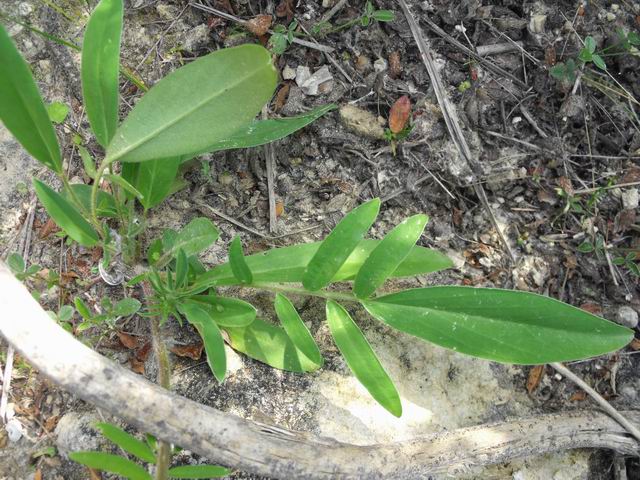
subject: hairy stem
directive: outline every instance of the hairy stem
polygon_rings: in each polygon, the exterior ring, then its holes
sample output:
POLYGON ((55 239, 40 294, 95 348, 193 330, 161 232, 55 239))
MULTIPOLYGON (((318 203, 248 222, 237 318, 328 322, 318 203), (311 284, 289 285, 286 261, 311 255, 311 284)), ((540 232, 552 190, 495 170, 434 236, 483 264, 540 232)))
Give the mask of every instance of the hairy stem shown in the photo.
POLYGON ((265 290, 277 293, 287 293, 306 296, 313 296, 327 299, 351 302, 359 302, 359 299, 350 293, 321 290, 315 291, 310 291, 303 288, 289 286, 281 284, 263 283, 258 282, 246 285, 238 285, 240 286, 265 290))
MULTIPOLYGON (((158 369, 157 383, 165 389, 170 390, 170 365, 169 358, 166 347, 162 339, 159 317, 155 316, 150 319, 153 346, 158 369)), ((156 480, 168 480, 168 470, 171 458, 171 448, 168 442, 162 441, 158 441, 156 459, 156 472, 155 476, 156 480)), ((145 281, 142 286, 147 305, 149 305, 149 300, 152 294, 149 284, 145 281)))
MULTIPOLYGON (((90 205, 91 211, 91 220, 95 225, 99 225, 97 214, 97 199, 100 182, 104 172, 110 164, 110 162, 103 161, 97 169, 96 174, 92 188, 91 195, 91 201, 90 205)), ((102 229, 99 229, 99 233, 102 237, 102 229)))

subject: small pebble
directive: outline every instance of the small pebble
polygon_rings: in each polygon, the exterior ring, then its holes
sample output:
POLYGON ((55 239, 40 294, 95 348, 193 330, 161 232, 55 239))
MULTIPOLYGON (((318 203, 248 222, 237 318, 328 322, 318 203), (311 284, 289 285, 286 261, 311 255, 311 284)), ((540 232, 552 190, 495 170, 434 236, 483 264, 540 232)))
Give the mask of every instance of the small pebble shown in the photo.
POLYGON ((282 71, 282 76, 284 80, 292 80, 296 78, 296 70, 287 65, 282 71))
POLYGON ((606 14, 606 20, 610 22, 611 22, 615 21, 616 17, 615 13, 609 12, 606 14))
POLYGON ((616 313, 616 322, 622 325, 633 329, 637 327, 638 323, 638 313, 632 308, 628 306, 621 306, 616 313))
POLYGON ((639 192, 637 188, 629 188, 631 189, 626 189, 622 191, 621 195, 621 199, 624 209, 631 210, 637 208, 640 202, 640 196, 639 192))
POLYGON ((386 60, 381 58, 377 59, 374 63, 374 70, 378 73, 384 72, 388 68, 388 64, 386 60))

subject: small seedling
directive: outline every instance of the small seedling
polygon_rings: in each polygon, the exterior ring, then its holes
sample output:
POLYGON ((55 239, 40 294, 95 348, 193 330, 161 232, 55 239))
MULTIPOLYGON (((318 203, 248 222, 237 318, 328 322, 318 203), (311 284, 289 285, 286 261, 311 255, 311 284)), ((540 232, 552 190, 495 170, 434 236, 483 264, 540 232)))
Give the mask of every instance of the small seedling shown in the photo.
POLYGON ((377 10, 370 1, 366 1, 364 10, 362 14, 351 20, 342 24, 334 25, 328 22, 320 22, 312 27, 311 32, 315 35, 326 35, 338 32, 349 28, 355 25, 360 25, 364 27, 367 27, 375 21, 380 22, 392 22, 395 18, 394 12, 390 10, 377 10))
POLYGON ((70 332, 73 330, 73 326, 72 322, 73 316, 75 312, 73 308, 68 305, 64 305, 59 309, 57 313, 51 310, 47 311, 50 317, 62 326, 66 330, 70 332))
POLYGON ((25 281, 34 277, 42 269, 38 264, 33 264, 28 267, 27 268, 26 263, 23 257, 17 253, 13 253, 8 256, 7 260, 7 264, 12 273, 21 281, 25 281))
MULTIPOLYGON (((152 480, 152 476, 149 472, 149 467, 145 468, 138 462, 142 462, 155 466, 157 462, 157 453, 159 442, 151 435, 147 434, 144 442, 115 425, 106 422, 96 424, 96 428, 101 432, 103 436, 120 448, 124 454, 120 455, 94 451, 80 451, 69 453, 69 459, 93 469, 115 474, 130 480, 152 480)), ((205 479, 225 477, 231 474, 232 470, 220 466, 200 464, 196 465, 175 466, 168 469, 165 475, 173 479, 205 479)), ((179 453, 182 449, 176 446, 170 450, 172 455, 179 453)))
POLYGON ((272 53, 276 55, 282 55, 293 41, 296 34, 296 30, 298 27, 298 22, 294 20, 286 27, 279 25, 274 26, 272 35, 269 40, 269 48, 272 53))
POLYGON ((137 299, 131 298, 125 298, 118 301, 114 304, 108 297, 104 297, 100 303, 101 312, 97 314, 93 314, 90 309, 80 297, 75 297, 74 304, 83 321, 78 325, 77 332, 81 332, 91 327, 106 324, 109 328, 114 329, 117 320, 124 317, 129 317, 137 313, 141 309, 141 304, 137 299))

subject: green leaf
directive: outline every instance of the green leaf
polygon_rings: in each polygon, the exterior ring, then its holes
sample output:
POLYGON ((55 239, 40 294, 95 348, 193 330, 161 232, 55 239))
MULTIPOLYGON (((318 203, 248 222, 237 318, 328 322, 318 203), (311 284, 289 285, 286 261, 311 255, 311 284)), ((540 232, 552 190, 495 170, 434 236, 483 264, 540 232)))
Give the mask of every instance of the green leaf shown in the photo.
POLYGON ((123 16, 123 7, 122 0, 101 0, 92 13, 86 27, 82 49, 81 72, 82 88, 84 103, 91 128, 99 144, 106 147, 112 139, 117 128, 118 120, 119 96, 119 61, 123 16))
POLYGON ((141 303, 137 299, 133 298, 125 298, 118 301, 113 307, 112 314, 116 316, 120 316, 124 317, 134 315, 141 307, 141 303))
POLYGON ((60 151, 56 135, 37 87, 28 66, 14 45, 4 27, 0 24, 0 63, 2 70, 0 77, 0 119, 5 126, 31 155, 46 166, 60 175, 63 171, 60 151))
POLYGON ((147 260, 150 265, 154 265, 161 258, 163 250, 163 246, 162 239, 158 238, 153 241, 150 245, 147 251, 147 260))
POLYGON ((380 22, 391 22, 395 19, 395 15, 393 11, 389 10, 377 10, 373 12, 372 13, 372 17, 376 20, 380 22))
POLYGON ((68 305, 63 305, 58 312, 57 316, 59 321, 66 322, 70 321, 73 317, 74 311, 73 307, 72 307, 68 305))
POLYGON ((388 233, 385 237, 371 253, 357 273, 353 287, 354 294, 359 298, 365 298, 371 296, 393 273, 412 250, 415 244, 420 237, 428 220, 427 215, 416 215, 405 220, 388 233))
POLYGON ((172 245, 169 250, 171 258, 181 249, 189 256, 197 254, 204 250, 214 243, 219 236, 218 230, 209 219, 203 217, 199 217, 190 222, 178 232, 172 245))
POLYGON ((183 287, 187 279, 188 271, 188 259, 184 251, 185 250, 180 249, 176 257, 175 273, 176 275, 176 288, 179 289, 183 287))
POLYGON ((578 56, 578 58, 582 61, 586 63, 591 62, 593 58, 593 53, 591 52, 585 47, 580 52, 578 56))
POLYGON ((260 319, 256 320, 246 327, 237 328, 225 327, 224 330, 228 333, 230 342, 233 349, 241 352, 254 359, 278 369, 300 373, 316 371, 320 366, 311 361, 297 349, 282 327, 277 327, 267 323, 260 319))
POLYGON ((239 299, 223 297, 212 295, 196 295, 189 298, 186 302, 194 302, 201 308, 207 311, 207 312, 217 324, 223 327, 243 327, 249 325, 255 320, 257 313, 256 309, 250 304, 239 299))
POLYGON ((282 55, 286 50, 289 44, 289 42, 286 35, 282 33, 275 32, 270 36, 268 44, 269 48, 274 55, 282 55))
POLYGON ((157 462, 154 454, 147 444, 114 425, 109 423, 98 423, 96 426, 106 438, 117 445, 125 451, 133 455, 143 461, 154 464, 157 462))
POLYGON ((363 302, 366 309, 376 318, 394 328, 450 349, 466 354, 499 362, 522 364, 539 364, 577 360, 607 353, 619 349, 628 343, 633 336, 632 331, 579 309, 553 299, 526 292, 495 289, 479 289, 468 287, 443 286, 408 290, 363 302))
POLYGON ((24 258, 19 254, 14 252, 9 255, 7 259, 7 264, 9 268, 14 275, 17 274, 24 273, 26 269, 26 264, 24 258))
POLYGON ((67 235, 81 245, 89 247, 96 245, 99 240, 98 235, 91 225, 78 213, 72 205, 59 194, 42 182, 34 178, 33 182, 36 194, 50 216, 60 228, 64 230, 67 235))
POLYGON ((627 39, 631 44, 636 45, 640 45, 640 34, 632 31, 627 34, 627 39))
POLYGON ((220 478, 231 474, 232 470, 220 466, 208 465, 190 465, 186 466, 181 466, 170 468, 168 472, 169 477, 181 479, 199 479, 220 478))
POLYGON ((102 176, 107 179, 111 182, 119 186, 129 193, 139 199, 137 200, 143 201, 145 196, 140 192, 132 185, 120 175, 110 174, 106 174, 102 176))
POLYGON ((226 354, 224 348, 224 341, 220 331, 214 320, 205 309, 193 303, 184 303, 179 306, 180 313, 186 316, 187 320, 196 327, 204 343, 208 364, 216 379, 221 383, 223 382, 226 374, 226 354))
POLYGON ((600 55, 594 54, 592 58, 593 63, 599 68, 603 70, 607 70, 606 64, 604 60, 600 55))
POLYGON ((87 174, 94 180, 97 174, 94 160, 86 148, 82 145, 78 145, 78 149, 82 160, 84 169, 87 174))
POLYGON ((120 475, 131 480, 152 480, 152 476, 143 468, 132 461, 116 455, 99 452, 87 452, 73 452, 68 455, 70 459, 87 467, 112 473, 120 475))
POLYGON ((338 348, 345 359, 349 367, 359 381, 369 392, 376 401, 394 416, 398 417, 402 416, 402 407, 397 390, 361 331, 344 308, 336 302, 328 301, 326 307, 327 320, 331 333, 338 348))
POLYGON ((594 53, 596 49, 596 44, 595 39, 591 36, 587 36, 584 41, 584 43, 585 47, 590 54, 594 53))
POLYGON ((227 137, 206 148, 206 152, 213 152, 222 150, 255 147, 275 141, 285 137, 308 125, 327 113, 337 108, 336 104, 330 104, 317 108, 305 114, 294 117, 263 120, 256 120, 227 137))
MULTIPOLYGON (((96 212, 99 217, 112 218, 116 218, 118 215, 115 198, 110 194, 100 189, 98 191, 96 203, 96 212)), ((86 210, 84 211, 89 212, 91 208, 91 200, 92 186, 84 184, 71 184, 70 187, 81 205, 86 210)), ((67 201, 72 202, 71 197, 68 191, 63 190, 62 195, 67 201)))
POLYGON ((182 162, 182 157, 173 157, 156 160, 152 160, 138 164, 123 164, 122 176, 142 194, 143 198, 140 202, 146 210, 154 207, 161 203, 170 193, 180 165, 182 162))
POLYGON ((74 300, 74 304, 76 308, 76 309, 80 315, 84 320, 90 320, 92 317, 91 312, 89 308, 86 304, 80 297, 76 297, 74 300))
POLYGON ((560 62, 549 69, 551 76, 555 78, 560 81, 563 81, 567 75, 565 63, 560 62))
POLYGON ((324 240, 307 266, 302 279, 302 283, 307 290, 314 291, 321 289, 331 282, 335 275, 361 241, 375 220, 380 209, 380 199, 376 198, 357 207, 345 216, 324 240))
POLYGON ((278 292, 274 304, 277 315, 287 334, 295 346, 310 360, 319 366, 322 366, 324 362, 320 352, 311 334, 299 315, 295 308, 288 298, 278 292))
MULTIPOLYGON (((306 266, 317 251, 322 242, 315 242, 274 249, 252 255, 244 258, 253 275, 253 282, 301 283, 306 266)), ((394 272, 392 277, 404 277, 435 272, 452 267, 454 263, 447 257, 438 251, 418 246, 414 246, 410 253, 394 272)), ((333 282, 345 281, 353 279, 362 265, 380 241, 378 240, 364 239, 352 253, 333 278, 333 282)), ((213 286, 234 285, 238 283, 228 263, 215 267, 199 277, 193 287, 200 290, 213 286)))
POLYGON ((582 253, 589 253, 594 251, 595 249, 594 245, 589 241, 583 241, 577 248, 578 251, 582 253))
POLYGON ((56 124, 60 124, 64 122, 68 115, 69 111, 69 106, 61 102, 55 101, 57 102, 53 102, 46 107, 47 111, 50 121, 56 124))
POLYGON ((243 45, 238 47, 222 49, 193 61, 171 73, 161 80, 142 97, 119 128, 107 149, 107 161, 138 162, 198 153, 220 140, 225 139, 251 121, 270 98, 275 88, 277 76, 268 51, 259 45, 243 45))
POLYGON ((239 236, 236 236, 231 243, 229 251, 229 263, 234 276, 240 282, 246 284, 251 284, 253 279, 251 271, 246 262, 242 248, 241 240, 239 236))

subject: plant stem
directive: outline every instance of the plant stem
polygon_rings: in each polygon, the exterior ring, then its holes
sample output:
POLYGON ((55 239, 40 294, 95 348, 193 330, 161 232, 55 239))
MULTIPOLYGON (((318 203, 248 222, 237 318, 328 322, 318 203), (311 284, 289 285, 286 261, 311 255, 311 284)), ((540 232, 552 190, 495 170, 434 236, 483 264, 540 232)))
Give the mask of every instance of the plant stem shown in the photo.
MULTIPOLYGON (((97 198, 100 182, 102 178, 104 172, 111 163, 103 160, 96 172, 96 174, 92 188, 91 195, 91 200, 90 204, 91 212, 91 218, 95 225, 99 225, 97 214, 97 198)), ((102 235, 101 228, 98 232, 102 235)))
MULTIPOLYGON (((152 341, 158 369, 157 382, 160 386, 168 390, 170 389, 170 363, 166 347, 162 339, 160 327, 160 320, 156 315, 150 318, 152 341)), ((171 454, 171 449, 169 444, 159 439, 158 444, 156 458, 156 480, 167 480, 168 476, 168 470, 171 454)), ((153 295, 148 282, 143 282, 142 285, 143 292, 148 306, 148 299, 153 295)))
POLYGON ((281 284, 261 283, 258 282, 247 285, 239 284, 244 287, 260 289, 278 293, 287 293, 306 296, 313 296, 327 299, 344 301, 349 302, 359 302, 359 299, 350 293, 321 290, 315 291, 310 291, 303 288, 286 286, 281 284))

